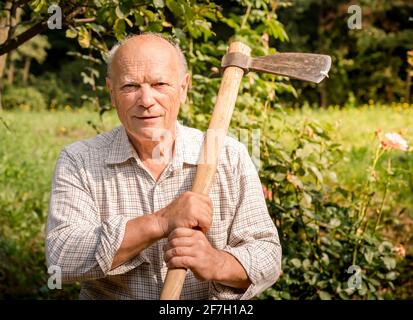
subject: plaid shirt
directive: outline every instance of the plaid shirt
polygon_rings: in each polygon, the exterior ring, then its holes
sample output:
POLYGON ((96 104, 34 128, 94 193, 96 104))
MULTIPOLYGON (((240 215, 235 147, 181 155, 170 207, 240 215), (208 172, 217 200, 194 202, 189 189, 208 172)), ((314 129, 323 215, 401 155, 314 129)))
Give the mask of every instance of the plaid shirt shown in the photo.
MULTIPOLYGON (((113 259, 123 239, 127 221, 136 217, 152 213, 165 207, 182 193, 190 191, 204 135, 201 131, 178 124, 173 159, 156 182, 146 169, 128 139, 125 129, 121 126, 88 140, 76 142, 64 148, 58 159, 54 173, 46 232, 46 256, 48 265, 60 266, 63 282, 81 281, 80 299, 159 299, 160 293, 167 270, 163 257, 162 247, 168 239, 163 239, 155 243, 124 264, 110 270, 113 259)), ((210 196, 213 204, 213 223, 206 236, 214 247, 225 251, 235 256, 245 269, 252 283, 247 290, 234 289, 217 283, 198 281, 189 270, 180 299, 250 299, 274 283, 281 272, 281 248, 276 228, 268 213, 259 177, 245 147, 234 139, 227 137, 221 155, 210 196)))

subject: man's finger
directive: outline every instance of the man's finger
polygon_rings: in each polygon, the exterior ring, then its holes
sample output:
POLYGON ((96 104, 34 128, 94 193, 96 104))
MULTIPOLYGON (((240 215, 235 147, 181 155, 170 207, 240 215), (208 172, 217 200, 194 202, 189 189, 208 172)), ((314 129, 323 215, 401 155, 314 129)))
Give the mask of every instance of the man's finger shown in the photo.
POLYGON ((189 257, 194 256, 194 250, 190 247, 178 247, 167 250, 166 253, 165 251, 164 258, 165 262, 167 262, 174 257, 189 257))
POLYGON ((166 251, 173 248, 180 247, 190 247, 194 245, 194 241, 193 237, 179 237, 171 239, 163 248, 165 252, 166 251))
POLYGON ((170 268, 182 268, 189 269, 191 268, 193 264, 194 258, 186 256, 173 256, 167 263, 167 267, 170 268))
POLYGON ((197 231, 189 228, 184 228, 180 227, 182 228, 177 228, 172 231, 169 235, 168 237, 168 241, 169 241, 174 238, 181 237, 191 237, 197 231))

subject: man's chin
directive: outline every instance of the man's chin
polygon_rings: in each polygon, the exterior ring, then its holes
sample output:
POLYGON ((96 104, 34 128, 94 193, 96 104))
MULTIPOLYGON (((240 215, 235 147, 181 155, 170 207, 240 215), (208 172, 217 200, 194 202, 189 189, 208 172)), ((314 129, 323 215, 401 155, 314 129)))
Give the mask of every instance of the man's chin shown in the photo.
POLYGON ((133 131, 133 134, 135 138, 141 140, 157 141, 164 140, 161 138, 163 138, 167 135, 169 135, 173 133, 169 130, 164 128, 156 127, 144 127, 133 131))

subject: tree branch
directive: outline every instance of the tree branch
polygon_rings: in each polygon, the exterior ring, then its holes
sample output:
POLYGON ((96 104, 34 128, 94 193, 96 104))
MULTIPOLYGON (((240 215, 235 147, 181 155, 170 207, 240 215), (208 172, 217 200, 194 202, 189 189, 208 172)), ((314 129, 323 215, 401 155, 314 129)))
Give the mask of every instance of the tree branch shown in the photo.
POLYGON ((47 20, 46 21, 42 21, 36 24, 32 27, 24 32, 15 37, 11 39, 9 39, 4 43, 0 45, 0 56, 9 52, 15 49, 38 34, 43 32, 47 30, 48 27, 47 20))
MULTIPOLYGON (((48 22, 47 24, 48 19, 39 22, 29 29, 15 37, 9 38, 2 44, 0 44, 0 56, 9 52, 15 49, 38 34, 42 33, 48 29, 48 22)), ((74 18, 78 15, 84 13, 86 7, 81 7, 76 9, 67 15, 63 15, 66 17, 63 22, 64 25, 69 25, 74 22, 74 18)))
POLYGON ((86 23, 95 22, 96 20, 96 18, 94 17, 92 18, 85 18, 77 19, 73 19, 74 23, 78 24, 81 23, 86 23))
POLYGON ((11 39, 12 38, 16 28, 16 17, 17 9, 18 5, 17 2, 13 2, 10 11, 9 21, 10 27, 9 27, 7 39, 11 39))

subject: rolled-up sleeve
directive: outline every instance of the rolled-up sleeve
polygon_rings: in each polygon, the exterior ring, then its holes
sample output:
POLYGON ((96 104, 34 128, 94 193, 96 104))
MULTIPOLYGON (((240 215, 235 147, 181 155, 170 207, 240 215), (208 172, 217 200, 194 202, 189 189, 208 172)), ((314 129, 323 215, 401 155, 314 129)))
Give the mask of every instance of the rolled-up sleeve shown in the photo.
POLYGON ((245 290, 234 289, 217 283, 211 283, 210 288, 210 299, 250 299, 257 295, 276 282, 281 272, 281 256, 282 252, 277 230, 268 212, 259 177, 253 163, 250 158, 245 147, 243 147, 239 154, 239 159, 235 169, 234 178, 239 189, 239 193, 234 217, 230 229, 227 246, 222 249, 231 254, 238 260, 245 270, 252 284, 245 290))
POLYGON ((53 177, 52 188, 46 230, 46 239, 45 246, 47 266, 56 266, 61 269, 62 281, 67 282, 80 281, 100 278, 110 275, 122 274, 136 267, 146 260, 144 252, 113 270, 110 270, 113 259, 122 242, 128 218, 121 216, 112 216, 106 220, 102 220, 92 197, 85 170, 81 164, 81 159, 77 159, 75 154, 70 154, 67 150, 63 150, 58 159, 53 177))

